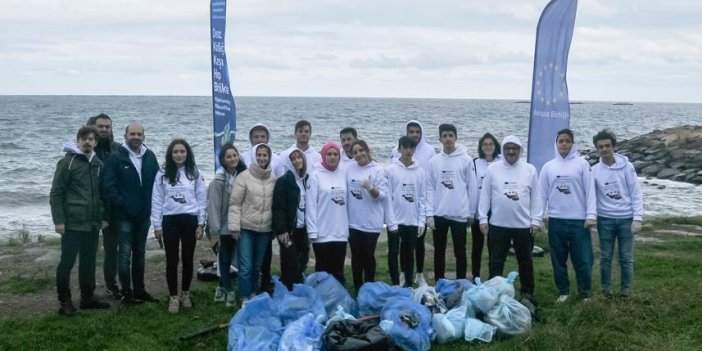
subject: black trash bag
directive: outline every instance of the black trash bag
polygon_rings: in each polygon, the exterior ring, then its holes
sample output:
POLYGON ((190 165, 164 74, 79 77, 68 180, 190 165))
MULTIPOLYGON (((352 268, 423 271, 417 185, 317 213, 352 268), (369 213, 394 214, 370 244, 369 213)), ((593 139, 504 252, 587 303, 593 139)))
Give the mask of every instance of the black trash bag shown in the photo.
POLYGON ((327 351, 346 351, 350 350, 359 351, 386 351, 391 349, 387 336, 379 326, 377 320, 362 321, 352 320, 339 320, 328 324, 322 336, 323 343, 327 351))
POLYGON ((201 260, 200 265, 197 269, 197 279, 201 281, 218 281, 219 277, 217 275, 217 268, 213 261, 207 260, 201 260))

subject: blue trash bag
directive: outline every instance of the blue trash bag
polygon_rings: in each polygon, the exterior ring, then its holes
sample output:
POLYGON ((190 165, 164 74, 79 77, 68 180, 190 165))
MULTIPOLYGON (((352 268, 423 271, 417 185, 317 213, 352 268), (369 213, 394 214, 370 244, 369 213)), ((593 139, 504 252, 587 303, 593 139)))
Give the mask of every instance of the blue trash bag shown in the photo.
POLYGON ((493 338, 497 329, 495 326, 485 323, 477 319, 473 318, 467 318, 464 322, 464 339, 467 341, 473 341, 477 340, 489 343, 493 338))
POLYGON ((314 288, 324 301, 325 309, 328 315, 335 313, 337 306, 341 305, 344 311, 352 315, 357 316, 358 314, 356 302, 340 282, 327 272, 316 272, 308 276, 307 276, 304 283, 314 288))
POLYGON ((439 313, 432 315, 432 327, 435 333, 437 341, 442 344, 454 341, 462 338, 464 331, 464 325, 468 312, 468 306, 460 306, 451 310, 445 314, 439 313))
POLYGON ((518 276, 518 272, 510 272, 506 278, 500 276, 496 276, 486 281, 483 285, 494 288, 498 291, 498 296, 506 295, 515 298, 515 293, 514 282, 518 276))
POLYGON ((345 320, 356 320, 356 319, 353 315, 349 314, 344 311, 343 306, 339 305, 338 307, 337 305, 337 310, 334 314, 330 316, 326 323, 328 325, 336 321, 345 320))
POLYGON ((430 310, 432 314, 439 313, 445 314, 448 310, 444 301, 440 298, 435 289, 436 288, 426 285, 424 285, 412 290, 412 300, 417 303, 427 306, 430 310))
POLYGON ((284 294, 280 299, 277 307, 280 319, 284 326, 298 319, 308 313, 312 313, 315 318, 320 322, 326 321, 327 315, 324 302, 318 292, 310 286, 302 284, 293 284, 293 290, 284 294))
POLYGON ((357 299, 359 312, 359 316, 367 316, 379 314, 387 303, 399 298, 405 298, 411 302, 412 288, 405 288, 393 287, 383 282, 369 282, 362 285, 358 293, 357 299))
POLYGON ((394 298, 381 310, 381 320, 380 327, 384 330, 391 342, 400 348, 407 351, 425 351, 430 349, 433 336, 433 330, 431 327, 431 313, 427 307, 416 303, 408 298, 394 298))
POLYGON ((498 302, 499 296, 498 291, 492 287, 486 286, 480 282, 480 278, 476 278, 476 286, 469 290, 464 293, 464 298, 468 297, 467 298, 471 303, 476 313, 481 312, 485 314, 498 302))
POLYGON ((325 327, 318 321, 312 313, 306 313, 305 315, 287 325, 280 339, 278 351, 316 351, 321 349, 322 343, 321 338, 325 327))
POLYGON ((282 299, 289 291, 285 285, 283 284, 278 276, 273 276, 272 278, 274 286, 274 290, 273 291, 272 296, 271 296, 276 303, 281 303, 282 299))
POLYGON ((441 298, 446 302, 449 296, 453 293, 458 289, 462 287, 466 290, 468 290, 474 287, 473 283, 466 279, 459 279, 455 280, 445 279, 439 279, 436 284, 435 289, 441 298))
POLYGON ((234 315, 229 324, 228 343, 228 350, 255 350, 259 351, 266 350, 276 350, 278 345, 278 341, 283 330, 281 321, 278 316, 278 310, 275 302, 266 292, 255 297, 250 300, 234 315))
POLYGON ((531 328, 531 314, 528 308, 511 297, 504 295, 500 297, 499 302, 489 311, 485 317, 485 321, 495 326, 501 332, 510 335, 516 335, 525 333, 531 328))

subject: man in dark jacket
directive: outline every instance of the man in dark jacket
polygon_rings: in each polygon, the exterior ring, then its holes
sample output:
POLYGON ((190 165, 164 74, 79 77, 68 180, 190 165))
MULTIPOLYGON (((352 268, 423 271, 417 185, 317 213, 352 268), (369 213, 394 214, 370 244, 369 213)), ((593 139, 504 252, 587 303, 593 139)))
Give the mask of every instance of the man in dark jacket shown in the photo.
POLYGON ((122 304, 127 306, 142 302, 158 302, 155 298, 145 291, 144 280, 145 252, 146 241, 150 225, 151 203, 153 184, 157 172, 159 168, 155 154, 143 145, 145 135, 143 126, 139 123, 133 122, 128 125, 124 137, 126 142, 109 156, 105 169, 103 180, 103 195, 112 208, 111 214, 119 237, 118 264, 119 277, 122 288, 122 304))
POLYGON ((80 258, 79 265, 79 281, 81 293, 80 307, 84 309, 97 308, 110 308, 109 304, 97 300, 94 296, 96 255, 99 237, 99 230, 107 226, 107 222, 103 220, 103 209, 100 193, 100 175, 103 163, 95 156, 94 148, 96 144, 96 130, 92 127, 82 127, 77 134, 77 143, 67 143, 64 147, 66 154, 57 164, 50 194, 50 204, 55 230, 61 237, 61 258, 57 270, 57 289, 60 306, 59 313, 68 316, 73 315, 77 312, 71 300, 70 275, 78 254, 80 258))
MULTIPOLYGON (((117 271, 117 261, 118 237, 115 224, 111 217, 111 207, 107 201, 104 202, 106 214, 105 217, 108 218, 109 226, 102 230, 102 234, 104 253, 103 271, 107 295, 116 300, 121 299, 121 293, 116 283, 117 271)), ((97 145, 95 149, 96 156, 105 164, 110 154, 117 150, 121 144, 113 141, 113 137, 112 120, 107 114, 100 114, 89 118, 86 125, 95 127, 97 131, 97 145)))

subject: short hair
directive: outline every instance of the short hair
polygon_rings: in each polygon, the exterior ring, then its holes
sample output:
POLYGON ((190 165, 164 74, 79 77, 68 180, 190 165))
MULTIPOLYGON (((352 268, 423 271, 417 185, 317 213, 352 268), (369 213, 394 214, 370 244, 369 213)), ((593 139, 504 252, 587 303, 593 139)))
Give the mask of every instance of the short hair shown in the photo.
POLYGON ((419 123, 415 122, 409 122, 408 124, 407 122, 406 129, 409 129, 409 127, 416 127, 420 128, 421 131, 422 127, 419 123))
POLYGON ((575 142, 574 135, 573 131, 571 129, 567 128, 563 129, 558 131, 555 139, 556 139, 557 142, 559 136, 564 134, 568 135, 573 143, 575 142))
POLYGON ((442 133, 445 132, 453 132, 456 137, 458 137, 458 135, 456 127, 452 124, 448 124, 444 123, 446 124, 441 124, 439 127, 439 137, 441 137, 442 133))
POLYGON ((403 136, 399 138, 398 143, 398 150, 401 148, 416 148, 417 144, 415 140, 411 138, 406 136, 403 136))
POLYGON ((270 138, 269 131, 264 125, 261 125, 259 124, 252 127, 249 132, 249 138, 251 138, 254 132, 260 131, 264 131, 266 134, 268 139, 270 138))
POLYGON ((312 127, 310 122, 306 120, 299 120, 295 125, 295 132, 296 132, 306 126, 308 126, 310 129, 311 132, 312 128, 312 127))
POLYGON ((357 139, 357 132, 355 128, 351 127, 346 127, 342 129, 339 134, 341 137, 341 135, 351 133, 355 139, 356 137, 357 139))
POLYGON ((145 132, 144 126, 141 123, 137 122, 133 122, 128 124, 127 125, 125 128, 125 135, 129 133, 129 127, 134 124, 136 124, 141 127, 142 131, 142 133, 146 133, 145 132))
POLYGON ((616 136, 614 133, 607 129, 604 129, 600 131, 594 136, 593 137, 593 143, 596 147, 597 146, 597 142, 601 140, 611 140, 612 146, 616 146, 617 141, 616 136))
POLYGON ((86 123, 87 126, 95 126, 97 122, 98 119, 106 119, 112 122, 112 120, 107 114, 101 113, 101 114, 89 118, 86 123))
POLYGON ((479 158, 480 158, 484 159, 486 155, 485 154, 482 150, 482 143, 487 139, 491 139, 493 142, 495 146, 495 151, 494 151, 492 156, 493 158, 501 154, 501 148, 499 143, 497 139, 490 133, 485 133, 480 139, 478 145, 478 152, 479 158))
POLYGON ((82 139, 86 137, 90 134, 93 134, 93 138, 97 138, 98 132, 96 128, 92 126, 82 126, 78 131, 76 135, 76 140, 78 140, 82 139))

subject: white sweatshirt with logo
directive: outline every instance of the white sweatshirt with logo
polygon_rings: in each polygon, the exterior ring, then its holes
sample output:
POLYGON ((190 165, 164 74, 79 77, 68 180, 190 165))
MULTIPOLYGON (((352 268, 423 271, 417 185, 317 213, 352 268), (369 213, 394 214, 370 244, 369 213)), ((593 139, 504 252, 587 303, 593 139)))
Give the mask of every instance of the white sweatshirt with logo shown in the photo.
POLYGON ((610 218, 633 218, 633 220, 641 221, 643 217, 643 201, 636 171, 634 167, 627 157, 619 154, 614 154, 615 163, 609 166, 601 161, 592 167, 595 180, 595 185, 597 197, 597 211, 599 216, 610 218))
POLYGON ((161 230, 163 217, 167 215, 190 214, 198 216, 198 225, 204 225, 206 221, 207 197, 207 189, 202 174, 199 174, 195 179, 191 180, 187 178, 184 167, 178 168, 178 180, 175 185, 171 185, 165 175, 164 170, 159 170, 154 181, 152 196, 152 202, 151 219, 155 230, 161 230))
POLYGON ((571 151, 565 158, 559 154, 557 148, 555 152, 556 156, 553 160, 547 162, 542 168, 539 178, 541 194, 549 218, 584 220, 589 219, 595 220, 597 215, 596 208, 596 197, 594 179, 590 165, 586 160, 578 156, 577 145, 573 144, 571 151))
POLYGON ((458 145, 452 154, 446 154, 443 150, 429 161, 429 168, 427 172, 427 207, 426 211, 427 216, 440 216, 452 220, 464 222, 476 215, 478 198, 477 183, 472 159, 466 152, 466 148, 462 145, 458 145))
POLYGON ((387 194, 387 178, 383 167, 375 161, 372 161, 365 166, 361 166, 356 163, 351 163, 345 171, 347 182, 348 215, 349 225, 350 228, 366 232, 375 233, 380 233, 383 229, 385 210, 383 201, 387 194), (377 198, 373 198, 368 190, 362 187, 362 181, 370 179, 373 187, 380 193, 377 198))
POLYGON ((413 162, 410 166, 406 166, 398 159, 387 166, 386 171, 388 178, 388 187, 393 211, 397 224, 409 226, 413 226, 424 227, 426 219, 426 179, 424 170, 419 166, 417 162, 413 162))
POLYGON ((348 241, 348 235, 349 231, 347 208, 347 190, 345 174, 338 169, 331 171, 321 167, 310 176, 307 183, 306 200, 306 211, 305 216, 308 235, 313 243, 348 241))

